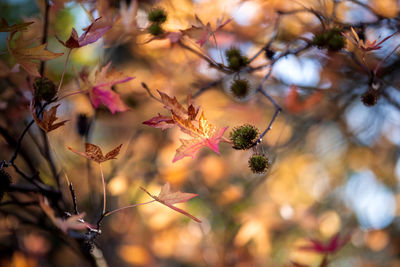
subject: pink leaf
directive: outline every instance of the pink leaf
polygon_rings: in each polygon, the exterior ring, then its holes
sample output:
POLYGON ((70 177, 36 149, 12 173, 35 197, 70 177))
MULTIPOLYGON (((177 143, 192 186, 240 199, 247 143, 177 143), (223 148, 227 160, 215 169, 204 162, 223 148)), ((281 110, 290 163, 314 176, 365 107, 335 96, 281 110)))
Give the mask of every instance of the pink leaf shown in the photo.
POLYGON ((98 22, 101 18, 97 18, 93 23, 88 26, 83 34, 79 37, 75 29, 73 27, 71 33, 71 34, 69 38, 65 43, 59 39, 57 38, 59 42, 68 48, 72 49, 82 47, 95 42, 103 36, 111 27, 112 26, 100 27, 102 28, 97 27, 98 22))
POLYGON ((129 109, 121 99, 120 95, 112 90, 111 87, 115 85, 127 82, 135 78, 134 77, 124 76, 122 72, 117 72, 113 70, 109 71, 108 70, 111 65, 111 61, 110 63, 103 67, 100 71, 96 71, 94 81, 86 79, 81 79, 89 91, 89 95, 92 103, 96 109, 100 104, 104 104, 112 113, 125 111, 129 109))
POLYGON ((103 90, 99 88, 101 87, 93 87, 91 95, 90 94, 93 105, 96 109, 100 104, 101 103, 105 105, 111 112, 113 114, 115 114, 115 112, 121 112, 129 110, 129 109, 121 99, 119 94, 116 93, 111 90, 103 90))

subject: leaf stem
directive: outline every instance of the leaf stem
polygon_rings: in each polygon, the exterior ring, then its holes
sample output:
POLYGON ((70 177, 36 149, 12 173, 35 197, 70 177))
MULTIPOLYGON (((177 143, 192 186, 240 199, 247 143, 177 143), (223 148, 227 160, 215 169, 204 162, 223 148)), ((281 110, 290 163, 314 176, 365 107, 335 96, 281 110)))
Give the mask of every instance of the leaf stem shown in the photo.
POLYGON ((130 205, 116 209, 105 213, 104 216, 105 217, 115 213, 122 210, 135 207, 137 206, 149 204, 156 201, 157 200, 151 200, 151 201, 130 205))
POLYGON ((105 214, 106 204, 106 194, 105 181, 103 172, 102 167, 100 162, 99 165, 99 166, 101 174, 102 181, 103 193, 103 209, 102 214, 105 214))
POLYGON ((72 49, 71 47, 68 51, 66 58, 65 65, 64 63, 64 68, 62 74, 59 84, 57 91, 58 93, 62 85, 63 81, 67 66, 69 61, 70 55, 72 51, 72 49))

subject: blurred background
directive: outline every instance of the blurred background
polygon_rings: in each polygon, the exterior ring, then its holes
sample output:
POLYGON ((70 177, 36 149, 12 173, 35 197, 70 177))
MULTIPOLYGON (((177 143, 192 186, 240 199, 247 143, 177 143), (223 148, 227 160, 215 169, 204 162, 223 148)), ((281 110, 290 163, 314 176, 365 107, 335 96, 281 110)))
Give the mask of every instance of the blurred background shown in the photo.
MULTIPOLYGON (((101 17, 113 26, 99 42, 73 50, 61 91, 65 93, 79 90, 77 77, 111 61, 114 68, 136 78, 113 87, 131 110, 112 114, 104 107, 94 109, 87 95, 79 94, 63 99, 58 110, 59 118, 68 120, 65 126, 49 133, 48 137, 57 171, 64 170, 74 185, 79 210, 86 212, 86 221, 95 224, 102 211, 102 187, 98 165, 67 150, 67 146, 83 151, 85 141, 98 145, 106 152, 123 143, 118 159, 102 163, 106 182, 108 210, 152 200, 138 187, 142 186, 155 196, 167 181, 174 191, 196 193, 200 196, 178 205, 203 221, 199 224, 159 203, 155 203, 121 211, 105 218, 95 244, 109 266, 319 266, 324 254, 300 249, 310 243, 310 238, 326 243, 338 233, 341 238, 351 233, 349 243, 328 258, 331 266, 400 266, 399 182, 400 100, 398 52, 394 52, 381 66, 377 83, 355 61, 363 56, 357 47, 348 41, 346 47, 337 53, 309 45, 299 53, 282 56, 285 52, 305 47, 316 34, 335 25, 347 33, 352 25, 365 40, 380 40, 399 30, 399 0, 348 1, 314 0, 261 0, 257 1, 209 0, 121 1, 117 0, 79 1, 53 0, 49 15, 48 49, 54 52, 64 52, 64 56, 47 62, 45 76, 58 83, 64 66, 66 50, 56 39, 67 40, 73 26, 80 35, 91 22, 89 15, 101 17), (172 164, 180 138, 188 138, 177 127, 163 131, 141 124, 158 114, 170 114, 143 89, 143 81, 157 97, 157 89, 184 102, 188 94, 204 89, 194 100, 211 123, 219 128, 229 126, 225 136, 234 128, 244 124, 251 124, 264 131, 276 111, 271 102, 255 90, 271 70, 263 88, 283 109, 260 145, 247 151, 234 150, 229 143, 220 142, 220 156, 207 148, 200 149, 192 160, 189 156, 172 164), (238 99, 229 91, 234 75, 219 70, 190 50, 164 36, 154 39, 148 32, 148 14, 155 7, 162 7, 168 16, 163 28, 164 32, 179 32, 198 24, 195 14, 215 31, 221 20, 233 19, 202 47, 190 36, 182 36, 181 42, 218 63, 226 64, 225 51, 236 46, 248 59, 261 52, 250 64, 252 70, 239 74, 250 81, 251 89, 247 98, 238 99), (255 174, 248 168, 248 159, 254 153, 264 153, 272 163, 267 173, 255 174), (363 103, 362 96, 380 82, 376 105, 368 106, 363 103), (297 85, 299 97, 293 100, 290 85, 297 85), (303 107, 302 103, 318 94, 318 101, 303 107), (315 13, 319 14, 327 24, 324 29, 315 13), (270 42, 268 51, 262 49, 270 42)), ((48 220, 39 207, 12 207, 0 205, 0 250, 4 266, 79 266, 86 265, 77 252, 46 229, 25 223, 21 218, 37 215, 38 221, 48 220)), ((31 118, 29 103, 32 98, 31 80, 24 71, 10 72, 15 63, 7 51, 7 33, 0 33, 0 124, 16 140, 31 118)), ((0 3, 1 16, 11 24, 23 21, 34 21, 25 34, 41 40, 45 1, 5 0, 0 3)), ((48 164, 39 152, 41 131, 35 124, 22 142, 23 151, 27 153, 47 184, 56 186, 48 164)), ((371 70, 400 43, 398 33, 383 43, 381 49, 367 54, 364 61, 371 70)), ((2 135, 0 142, 0 159, 8 159, 14 151, 2 135)), ((61 188, 70 213, 72 207, 67 184, 63 182, 61 188)), ((9 171, 14 184, 25 183, 16 173, 9 171)), ((16 162, 26 171, 29 166, 19 157, 16 162)), ((12 199, 7 193, 2 201, 12 199)))

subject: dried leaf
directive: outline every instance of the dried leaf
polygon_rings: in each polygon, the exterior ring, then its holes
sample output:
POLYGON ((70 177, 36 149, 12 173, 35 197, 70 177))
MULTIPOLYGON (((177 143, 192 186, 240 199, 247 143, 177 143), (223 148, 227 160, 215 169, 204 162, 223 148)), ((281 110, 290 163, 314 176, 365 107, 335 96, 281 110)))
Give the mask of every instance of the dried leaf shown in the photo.
POLYGON ((58 41, 66 47, 71 49, 76 48, 82 47, 95 42, 103 36, 111 27, 112 26, 107 26, 99 28, 98 29, 97 25, 99 22, 100 18, 98 18, 91 24, 86 28, 84 33, 79 37, 75 29, 73 27, 71 33, 71 34, 69 38, 66 42, 61 41, 58 37, 56 37, 58 41))
POLYGON ((39 120, 36 115, 35 109, 31 109, 32 115, 33 118, 39 127, 47 133, 60 127, 64 125, 68 120, 66 120, 56 123, 55 122, 59 118, 56 116, 57 110, 57 108, 61 105, 59 104, 57 105, 52 107, 49 111, 45 110, 44 111, 42 120, 39 120))
POLYGON ((34 62, 31 60, 45 61, 53 59, 63 55, 63 53, 56 53, 46 50, 47 44, 43 44, 35 47, 27 48, 25 44, 21 41, 16 40, 15 46, 11 49, 11 41, 15 33, 14 31, 7 40, 7 44, 8 50, 13 57, 15 58, 16 62, 20 64, 30 75, 35 76, 41 76, 38 70, 39 62, 34 62))
POLYGON ((228 19, 223 22, 220 20, 217 21, 217 26, 215 30, 213 30, 210 24, 211 23, 204 24, 197 15, 195 16, 196 20, 196 21, 199 26, 194 26, 194 24, 191 28, 184 30, 181 31, 183 34, 193 39, 201 46, 205 45, 209 40, 213 35, 215 38, 215 33, 231 21, 233 19, 228 19))
POLYGON ((143 124, 156 128, 160 128, 163 130, 174 127, 175 126, 175 122, 174 121, 171 117, 165 116, 158 114, 158 116, 151 118, 151 119, 144 122, 143 123, 143 124))
POLYGON ((171 192, 170 188, 170 184, 167 182, 161 189, 161 190, 158 196, 151 195, 147 190, 142 187, 140 187, 143 191, 147 193, 150 197, 174 210, 183 214, 187 216, 200 224, 201 222, 202 221, 192 215, 181 209, 174 206, 173 205, 173 204, 186 202, 187 201, 194 197, 198 196, 198 194, 188 193, 183 193, 179 191, 177 192, 171 192))
POLYGON ((7 22, 4 18, 2 18, 0 24, 0 32, 13 32, 26 30, 28 26, 35 22, 33 22, 17 23, 19 24, 9 25, 7 22))
POLYGON ((87 143, 85 143, 85 152, 81 152, 68 147, 67 148, 73 152, 86 158, 94 161, 98 163, 101 163, 108 160, 115 159, 116 159, 116 157, 119 153, 122 146, 122 144, 117 147, 109 152, 104 156, 100 147, 93 144, 87 143))

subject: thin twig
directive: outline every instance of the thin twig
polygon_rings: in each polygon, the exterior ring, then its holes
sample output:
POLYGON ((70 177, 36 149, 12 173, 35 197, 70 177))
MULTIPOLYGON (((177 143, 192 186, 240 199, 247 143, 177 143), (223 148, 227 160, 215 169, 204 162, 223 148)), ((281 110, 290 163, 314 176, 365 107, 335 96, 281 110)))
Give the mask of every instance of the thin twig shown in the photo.
POLYGON ((71 195, 72 198, 74 211, 77 216, 79 213, 77 206, 77 201, 74 189, 73 188, 72 182, 69 183, 69 188, 71 195))

